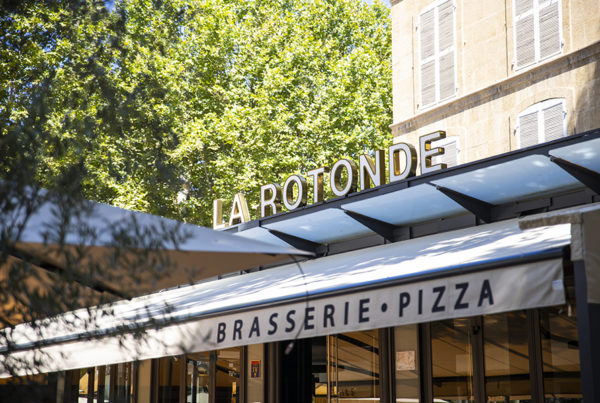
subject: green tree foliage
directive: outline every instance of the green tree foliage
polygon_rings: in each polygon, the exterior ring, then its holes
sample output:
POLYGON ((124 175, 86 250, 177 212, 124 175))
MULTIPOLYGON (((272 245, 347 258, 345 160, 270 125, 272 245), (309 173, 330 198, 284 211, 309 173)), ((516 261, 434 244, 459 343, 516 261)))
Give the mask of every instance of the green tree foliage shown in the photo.
POLYGON ((259 185, 271 182, 281 182, 289 175, 332 163, 342 157, 357 158, 358 154, 382 147, 391 141, 391 51, 389 10, 381 4, 369 5, 360 0, 123 0, 108 4, 97 0, 52 0, 5 3, 0 20, 0 176, 22 184, 30 180, 50 189, 67 186, 93 200, 209 225, 214 197, 231 198, 236 191, 246 191, 252 204, 257 205, 259 185))

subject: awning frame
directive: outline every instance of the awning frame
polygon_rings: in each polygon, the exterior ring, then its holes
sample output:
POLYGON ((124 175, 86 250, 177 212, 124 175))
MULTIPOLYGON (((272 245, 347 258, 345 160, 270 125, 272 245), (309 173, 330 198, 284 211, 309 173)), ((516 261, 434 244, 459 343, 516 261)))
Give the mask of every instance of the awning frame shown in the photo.
POLYGON ((332 199, 302 207, 290 212, 283 212, 227 228, 226 231, 242 234, 248 229, 263 228, 291 245, 312 245, 311 251, 316 252, 318 256, 328 255, 333 250, 337 253, 378 244, 401 241, 415 237, 468 226, 473 226, 589 203, 591 201, 600 201, 600 173, 586 168, 552 155, 554 150, 586 142, 600 138, 600 128, 544 143, 452 167, 438 171, 413 177, 332 199), (575 179, 582 186, 566 194, 562 192, 551 194, 545 194, 531 198, 509 200, 500 204, 492 204, 487 202, 438 184, 444 179, 518 160, 530 156, 540 156, 575 179), (429 186, 460 205, 464 209, 463 214, 441 217, 432 221, 422 221, 400 226, 381 221, 346 206, 358 201, 369 200, 385 194, 416 187, 422 185, 429 186), (329 209, 344 211, 348 217, 364 226, 365 230, 363 234, 353 239, 334 239, 315 243, 313 240, 288 233, 271 227, 289 220, 297 220, 304 216, 329 209))

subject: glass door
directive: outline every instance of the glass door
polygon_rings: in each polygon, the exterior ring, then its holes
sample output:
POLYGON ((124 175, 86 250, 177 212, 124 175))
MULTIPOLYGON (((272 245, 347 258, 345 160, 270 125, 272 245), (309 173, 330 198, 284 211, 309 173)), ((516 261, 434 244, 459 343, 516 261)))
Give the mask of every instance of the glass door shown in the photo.
POLYGON ((474 402, 473 383, 472 346, 469 318, 462 318, 431 322, 431 341, 433 398, 450 403, 461 403, 474 402))
POLYGON ((209 403, 209 382, 210 354, 207 352, 202 353, 188 354, 186 357, 186 403, 209 403))
POLYGON ((241 358, 241 347, 219 350, 212 356, 216 361, 216 376, 215 403, 239 403, 240 382, 241 358))
POLYGON ((379 379, 379 333, 377 329, 368 331, 345 333, 328 337, 328 361, 330 401, 349 403, 380 402, 379 379))

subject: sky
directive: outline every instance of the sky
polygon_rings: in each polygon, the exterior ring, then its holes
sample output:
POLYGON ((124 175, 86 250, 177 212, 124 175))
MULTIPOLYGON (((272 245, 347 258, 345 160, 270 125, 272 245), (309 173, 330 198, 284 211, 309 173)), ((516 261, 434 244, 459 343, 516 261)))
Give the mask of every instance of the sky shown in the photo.
MULTIPOLYGON (((391 8, 391 5, 390 0, 382 0, 383 3, 389 8, 391 8)), ((368 4, 372 4, 373 2, 373 0, 362 0, 364 1, 368 4)))

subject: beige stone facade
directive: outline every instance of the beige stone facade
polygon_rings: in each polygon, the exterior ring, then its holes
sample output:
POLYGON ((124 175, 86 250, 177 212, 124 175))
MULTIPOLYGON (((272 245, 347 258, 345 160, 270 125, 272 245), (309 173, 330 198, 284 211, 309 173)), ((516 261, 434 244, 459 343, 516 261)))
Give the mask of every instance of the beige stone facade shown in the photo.
MULTIPOLYGON (((519 134, 519 125, 524 113, 544 101, 556 99, 562 101, 564 125, 562 136, 600 128, 600 2, 596 0, 451 0, 454 8, 454 29, 451 38, 454 42, 454 77, 455 91, 453 95, 423 107, 422 70, 424 47, 421 37, 424 33, 423 14, 442 3, 447 8, 447 0, 392 0, 393 99, 394 121, 392 125, 393 141, 417 144, 419 136, 439 130, 445 131, 448 137, 457 140, 458 163, 465 163, 517 149, 526 133, 519 134), (524 35, 522 30, 517 34, 515 28, 517 9, 530 6, 540 9, 535 35, 555 35, 560 38, 560 49, 553 54, 522 67, 518 67, 515 35, 524 35), (554 7, 556 27, 546 33, 548 19, 544 14, 544 7, 554 7)), ((435 35, 444 31, 441 21, 435 35)))

